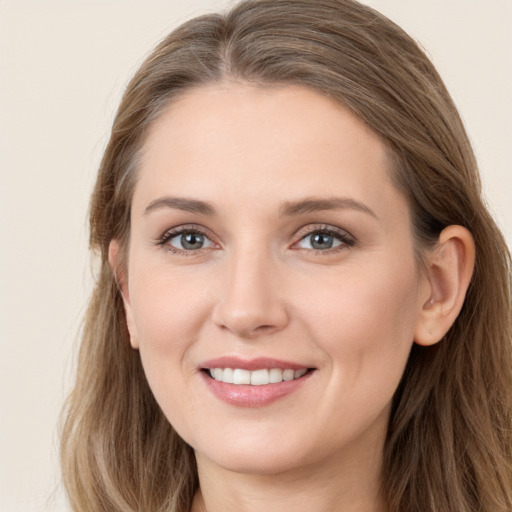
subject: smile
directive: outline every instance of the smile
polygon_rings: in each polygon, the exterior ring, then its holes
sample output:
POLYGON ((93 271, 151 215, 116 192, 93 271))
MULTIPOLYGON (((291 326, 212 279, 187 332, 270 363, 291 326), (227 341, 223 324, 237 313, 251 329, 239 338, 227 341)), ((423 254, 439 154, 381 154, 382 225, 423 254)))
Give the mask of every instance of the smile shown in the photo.
POLYGON ((267 406, 276 401, 296 393, 310 382, 313 375, 317 373, 317 368, 307 366, 303 363, 288 361, 265 357, 246 359, 235 356, 224 356, 202 362, 198 367, 199 373, 208 390, 218 399, 232 406, 247 408, 257 408, 267 406))
POLYGON ((296 370, 292 369, 271 368, 265 369, 249 370, 238 368, 211 368, 209 371, 210 376, 217 381, 229 384, 259 386, 280 383, 284 381, 288 382, 303 377, 308 371, 307 367, 296 370))

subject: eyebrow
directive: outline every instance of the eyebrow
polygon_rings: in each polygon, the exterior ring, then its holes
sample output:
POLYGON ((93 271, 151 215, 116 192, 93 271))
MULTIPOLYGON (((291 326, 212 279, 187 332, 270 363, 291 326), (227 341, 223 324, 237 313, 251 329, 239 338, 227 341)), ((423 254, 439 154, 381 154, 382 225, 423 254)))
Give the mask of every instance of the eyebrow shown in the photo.
POLYGON ((209 203, 204 201, 192 199, 166 196, 153 200, 144 210, 144 215, 147 215, 152 212, 164 208, 172 208, 203 215, 212 216, 216 215, 217 213, 214 207, 209 203))
POLYGON ((341 198, 336 197, 332 198, 305 198, 307 199, 291 202, 287 202, 280 208, 280 216, 291 216, 330 210, 345 209, 349 209, 359 211, 368 214, 377 219, 378 217, 373 210, 363 203, 352 198, 341 198))
MULTIPOLYGON (((280 216, 293 216, 323 211, 342 209, 350 209, 362 212, 378 218, 374 211, 361 202, 351 198, 336 198, 307 198, 302 200, 289 202, 284 203, 280 210, 280 216)), ((217 215, 216 209, 208 202, 194 199, 166 196, 153 200, 144 210, 144 215, 163 208, 170 208, 208 216, 213 216, 217 215)))

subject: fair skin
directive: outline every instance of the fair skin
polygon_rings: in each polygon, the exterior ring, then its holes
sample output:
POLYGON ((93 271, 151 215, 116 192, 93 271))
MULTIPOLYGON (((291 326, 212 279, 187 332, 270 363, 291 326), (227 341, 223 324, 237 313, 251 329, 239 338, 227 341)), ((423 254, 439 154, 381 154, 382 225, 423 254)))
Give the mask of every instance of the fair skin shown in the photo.
POLYGON ((450 226, 442 234, 438 245, 427 254, 427 272, 420 272, 415 258, 410 216, 406 200, 392 183, 389 154, 379 138, 348 110, 313 91, 298 87, 256 87, 245 84, 225 83, 189 90, 172 104, 153 125, 145 144, 133 200, 126 274, 118 264, 119 244, 111 242, 110 258, 121 286, 132 345, 139 353, 154 396, 174 428, 195 450, 201 487, 194 501, 192 512, 274 512, 286 510, 364 512, 385 512, 379 489, 379 469, 392 399, 414 341, 426 345, 439 341, 458 315, 470 277, 474 258, 471 236, 460 226, 450 226), (304 371, 288 382, 241 385, 210 377, 220 367, 252 371, 290 368, 304 371))

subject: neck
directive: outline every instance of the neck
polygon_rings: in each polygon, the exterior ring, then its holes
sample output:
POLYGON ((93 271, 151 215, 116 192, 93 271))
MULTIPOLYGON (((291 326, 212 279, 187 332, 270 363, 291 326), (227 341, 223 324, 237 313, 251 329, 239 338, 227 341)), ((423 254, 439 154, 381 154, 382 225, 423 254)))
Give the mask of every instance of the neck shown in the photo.
POLYGON ((368 453, 366 457, 353 460, 348 456, 334 456, 329 460, 311 464, 286 472, 260 475, 234 472, 220 467, 210 460, 197 455, 200 486, 192 507, 192 512, 281 512, 285 510, 299 510, 303 512, 386 512, 380 489, 380 473, 381 449, 377 452, 368 453))

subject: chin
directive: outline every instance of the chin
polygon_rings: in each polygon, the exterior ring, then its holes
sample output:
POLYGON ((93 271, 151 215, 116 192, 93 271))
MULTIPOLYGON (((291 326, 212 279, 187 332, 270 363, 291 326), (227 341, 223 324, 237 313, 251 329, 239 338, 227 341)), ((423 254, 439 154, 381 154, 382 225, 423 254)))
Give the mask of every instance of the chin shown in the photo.
POLYGON ((198 446, 195 452, 198 460, 205 459, 226 470, 238 473, 268 475, 290 472, 304 466, 314 463, 316 459, 322 458, 322 454, 312 448, 308 449, 304 439, 291 435, 277 435, 256 435, 252 436, 232 435, 222 439, 213 439, 205 446, 198 446))
MULTIPOLYGON (((272 475, 289 472, 303 466, 305 462, 298 457, 291 454, 281 453, 271 449, 264 452, 260 450, 246 450, 242 453, 235 450, 224 450, 220 453, 203 454, 212 463, 228 471, 241 474, 264 475, 272 475)), ((196 452, 196 457, 200 458, 203 456, 196 452)))

